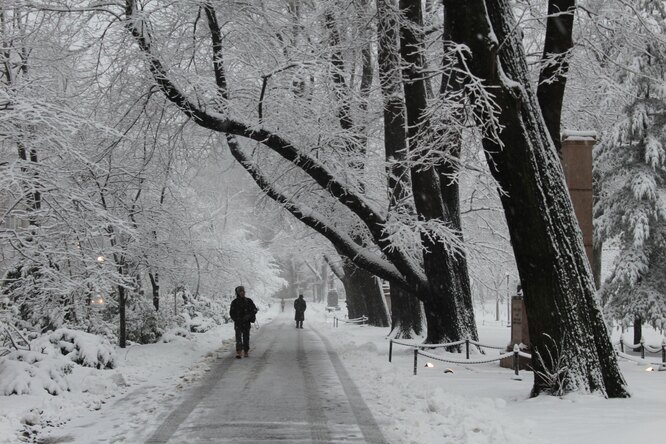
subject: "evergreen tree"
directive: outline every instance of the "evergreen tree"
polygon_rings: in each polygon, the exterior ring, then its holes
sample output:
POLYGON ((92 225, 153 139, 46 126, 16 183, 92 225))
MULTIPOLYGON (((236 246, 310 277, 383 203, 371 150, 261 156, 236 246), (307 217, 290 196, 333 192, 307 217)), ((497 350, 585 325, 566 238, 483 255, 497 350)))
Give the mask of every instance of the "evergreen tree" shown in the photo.
POLYGON ((621 248, 611 274, 602 287, 602 295, 607 310, 613 318, 631 321, 639 319, 655 326, 662 326, 666 313, 666 304, 664 267, 666 263, 666 155, 666 104, 665 71, 666 65, 665 6, 663 1, 641 0, 632 8, 635 33, 627 34, 622 31, 623 44, 617 46, 613 66, 618 67, 615 80, 623 92, 622 112, 609 134, 604 138, 596 154, 602 194, 596 208, 596 235, 602 240, 617 240, 621 248))

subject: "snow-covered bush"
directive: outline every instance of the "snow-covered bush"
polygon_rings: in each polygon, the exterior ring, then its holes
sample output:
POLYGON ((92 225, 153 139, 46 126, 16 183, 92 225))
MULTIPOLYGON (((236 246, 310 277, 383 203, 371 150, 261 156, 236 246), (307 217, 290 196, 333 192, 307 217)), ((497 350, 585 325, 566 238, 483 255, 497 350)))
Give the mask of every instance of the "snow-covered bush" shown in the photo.
POLYGON ((127 308, 127 317, 128 319, 126 327, 127 340, 140 344, 148 344, 157 342, 168 326, 174 323, 173 315, 163 308, 158 311, 155 310, 151 300, 143 299, 138 299, 131 302, 127 308))
POLYGON ((115 367, 115 352, 112 345, 104 338, 85 332, 63 328, 54 331, 33 341, 32 346, 33 350, 37 350, 47 354, 49 349, 55 349, 72 361, 82 366, 100 369, 110 369, 115 367))
POLYGON ((183 309, 181 316, 184 322, 184 327, 194 333, 203 333, 217 326, 228 322, 228 305, 224 302, 207 297, 203 295, 193 296, 187 289, 177 289, 176 296, 176 300, 183 301, 183 309))
POLYGON ((191 339, 191 333, 184 328, 180 327, 175 327, 165 332, 161 338, 161 342, 166 343, 172 342, 180 338, 187 339, 187 340, 191 339))
POLYGON ((38 394, 44 390, 52 395, 58 395, 63 392, 71 390, 65 375, 71 373, 73 364, 62 356, 54 353, 42 353, 34 351, 20 350, 15 350, 0 359, 0 395, 6 396, 28 394, 38 394))

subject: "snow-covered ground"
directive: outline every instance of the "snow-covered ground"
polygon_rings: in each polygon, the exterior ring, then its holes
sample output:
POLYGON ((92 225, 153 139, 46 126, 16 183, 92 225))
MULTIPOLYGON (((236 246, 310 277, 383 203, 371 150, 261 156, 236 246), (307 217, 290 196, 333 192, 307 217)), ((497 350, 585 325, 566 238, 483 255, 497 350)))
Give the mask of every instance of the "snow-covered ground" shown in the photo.
MULTIPOLYGON (((664 413, 666 409, 666 372, 645 372, 646 366, 624 361, 620 364, 634 396, 627 400, 606 400, 596 396, 569 395, 561 399, 547 396, 528 399, 533 375, 522 371, 523 381, 511 380, 512 371, 500 368, 496 363, 464 366, 433 362, 434 367, 424 367, 426 360, 420 357, 417 377, 413 375, 413 354, 410 348, 395 346, 392 364, 388 362, 387 329, 342 324, 334 329, 330 315, 311 303, 306 316, 305 328, 315 328, 328 337, 372 410, 390 443, 554 443, 581 444, 596 443, 657 442, 663 439, 664 413)), ((98 370, 76 366, 71 376, 72 390, 58 396, 42 395, 0 396, 0 443, 15 443, 22 434, 24 441, 90 443, 95 442, 140 443, 182 399, 184 393, 210 369, 210 364, 221 354, 229 353, 233 347, 233 330, 230 324, 205 333, 193 335, 192 339, 175 338, 172 342, 130 347, 116 352, 117 368, 110 370, 98 370)), ((509 339, 509 329, 481 317, 479 328, 481 342, 490 345, 505 345, 509 339)), ((661 341, 654 332, 647 342, 656 344, 661 341)), ((258 320, 262 323, 270 322, 271 313, 258 320)))

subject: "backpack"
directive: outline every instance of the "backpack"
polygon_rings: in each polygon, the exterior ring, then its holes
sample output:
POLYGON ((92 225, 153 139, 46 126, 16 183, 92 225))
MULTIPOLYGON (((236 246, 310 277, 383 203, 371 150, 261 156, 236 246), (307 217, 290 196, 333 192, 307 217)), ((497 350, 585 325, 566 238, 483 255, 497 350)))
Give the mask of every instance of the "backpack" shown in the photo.
POLYGON ((258 310, 254 304, 253 301, 251 307, 252 312, 249 316, 249 322, 251 323, 255 323, 256 321, 256 314, 258 311, 258 310))

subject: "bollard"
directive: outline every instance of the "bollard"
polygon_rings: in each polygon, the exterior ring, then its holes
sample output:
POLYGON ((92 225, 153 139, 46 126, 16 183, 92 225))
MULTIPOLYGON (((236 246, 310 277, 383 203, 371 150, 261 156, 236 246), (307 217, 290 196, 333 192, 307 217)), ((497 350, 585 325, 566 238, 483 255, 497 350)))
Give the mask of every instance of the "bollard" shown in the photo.
POLYGON ((513 355, 513 364, 514 366, 515 376, 519 376, 519 348, 517 344, 514 344, 513 355))
POLYGON ((624 345, 622 335, 620 338, 620 349, 623 354, 624 352, 624 345))
POLYGON ((666 363, 666 339, 665 337, 662 341, 662 363, 666 363))
POLYGON ((393 361, 392 360, 392 351, 393 345, 393 341, 391 338, 389 348, 389 362, 393 361))
POLYGON ((641 355, 641 359, 645 359, 645 352, 644 339, 642 336, 640 341, 641 355))
POLYGON ((470 343, 469 337, 465 339, 466 355, 466 359, 469 360, 469 341, 470 343))
POLYGON ((414 349, 414 370, 413 368, 414 375, 417 375, 417 370, 418 362, 417 364, 418 356, 418 349, 414 349))

